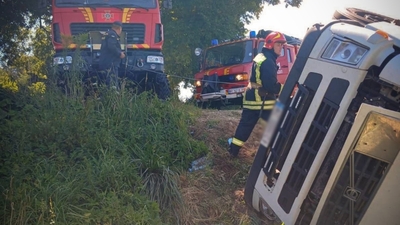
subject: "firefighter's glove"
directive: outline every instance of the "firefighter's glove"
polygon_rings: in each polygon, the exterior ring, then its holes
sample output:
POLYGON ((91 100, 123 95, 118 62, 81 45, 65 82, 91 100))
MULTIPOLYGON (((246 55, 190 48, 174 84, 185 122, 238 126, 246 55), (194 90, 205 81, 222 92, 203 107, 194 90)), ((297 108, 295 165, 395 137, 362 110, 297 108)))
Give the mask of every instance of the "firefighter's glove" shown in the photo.
POLYGON ((263 87, 259 87, 258 89, 258 93, 260 97, 264 97, 268 95, 268 93, 263 87))

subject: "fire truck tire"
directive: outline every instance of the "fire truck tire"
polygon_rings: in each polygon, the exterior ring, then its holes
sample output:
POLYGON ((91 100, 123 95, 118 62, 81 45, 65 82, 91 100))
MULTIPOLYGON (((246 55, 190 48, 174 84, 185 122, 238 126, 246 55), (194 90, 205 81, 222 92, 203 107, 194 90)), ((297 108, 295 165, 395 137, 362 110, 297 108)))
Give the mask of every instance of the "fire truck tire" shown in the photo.
POLYGON ((166 75, 164 74, 157 74, 156 77, 156 92, 159 99, 166 100, 169 98, 171 93, 170 88, 169 82, 166 75))
POLYGON ((361 23, 365 25, 371 23, 384 21, 390 23, 395 23, 395 24, 400 26, 400 20, 395 19, 384 15, 379 14, 365 10, 356 8, 347 8, 340 10, 336 10, 333 16, 333 19, 339 19, 337 20, 344 19, 348 19, 356 21, 361 23))

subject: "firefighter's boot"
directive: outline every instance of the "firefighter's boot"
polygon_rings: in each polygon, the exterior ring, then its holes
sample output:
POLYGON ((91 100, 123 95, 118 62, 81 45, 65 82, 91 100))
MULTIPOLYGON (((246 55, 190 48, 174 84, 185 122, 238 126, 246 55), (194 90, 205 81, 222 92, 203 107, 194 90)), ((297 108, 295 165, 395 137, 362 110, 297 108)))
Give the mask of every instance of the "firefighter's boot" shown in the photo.
POLYGON ((243 142, 238 139, 234 137, 229 139, 228 138, 229 147, 228 151, 232 158, 233 157, 237 157, 240 150, 243 145, 243 142))

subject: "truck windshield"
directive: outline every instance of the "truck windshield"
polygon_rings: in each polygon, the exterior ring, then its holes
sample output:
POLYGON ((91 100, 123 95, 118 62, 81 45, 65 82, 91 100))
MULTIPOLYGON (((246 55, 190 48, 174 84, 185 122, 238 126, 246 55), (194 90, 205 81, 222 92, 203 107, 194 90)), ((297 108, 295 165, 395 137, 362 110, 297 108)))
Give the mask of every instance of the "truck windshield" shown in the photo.
POLYGON ((142 8, 156 8, 156 0, 55 0, 56 5, 59 7, 79 7, 86 6, 90 7, 91 5, 92 4, 97 7, 101 4, 108 7, 112 7, 114 6, 118 7, 125 6, 123 7, 142 8))
POLYGON ((205 58, 205 69, 213 68, 231 65, 243 63, 247 63, 252 61, 252 41, 248 40, 249 41, 242 41, 229 44, 225 44, 215 47, 210 48, 206 51, 205 58))

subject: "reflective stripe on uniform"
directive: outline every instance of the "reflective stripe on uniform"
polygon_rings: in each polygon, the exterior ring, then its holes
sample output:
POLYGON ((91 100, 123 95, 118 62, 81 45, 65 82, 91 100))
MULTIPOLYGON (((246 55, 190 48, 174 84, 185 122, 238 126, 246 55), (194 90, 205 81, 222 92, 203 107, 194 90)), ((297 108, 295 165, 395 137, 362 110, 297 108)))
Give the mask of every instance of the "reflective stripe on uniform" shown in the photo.
MULTIPOLYGON (((260 101, 252 101, 246 100, 245 96, 243 99, 243 105, 260 105, 260 107, 263 103, 263 102, 260 98, 260 101)), ((267 100, 264 102, 264 106, 270 105, 274 105, 276 101, 277 100, 267 100)), ((257 92, 256 95, 257 96, 258 96, 257 92)))
MULTIPOLYGON (((258 54, 254 59, 255 64, 256 62, 256 68, 255 70, 256 74, 255 79, 256 77, 256 83, 260 85, 261 87, 262 82, 260 76, 260 68, 262 63, 267 59, 264 55, 265 54, 258 54)), ((255 92, 255 101, 259 102, 262 101, 262 100, 259 94, 258 89, 256 89, 255 92)))
MULTIPOLYGON (((243 101, 243 108, 254 110, 261 110, 263 104, 262 100, 261 102, 249 101, 245 101, 247 100, 243 101)), ((264 103, 263 111, 264 110, 269 110, 273 109, 274 106, 276 102, 276 100, 266 100, 264 103)))
MULTIPOLYGON (((262 104, 262 100, 261 102, 249 101, 244 101, 243 105, 244 104, 249 105, 259 105, 261 106, 262 104)), ((276 100, 266 100, 264 103, 264 105, 274 105, 276 102, 276 100)))
POLYGON ((233 138, 232 143, 233 144, 238 145, 236 146, 242 147, 244 144, 244 142, 236 138, 233 138))
POLYGON ((255 91, 255 98, 256 102, 261 102, 262 100, 260 96, 259 91, 257 88, 255 91))
MULTIPOLYGON (((253 110, 261 110, 262 106, 260 105, 244 105, 243 103, 243 108, 253 110)), ((274 105, 264 105, 263 110, 269 110, 273 109, 274 105)))

